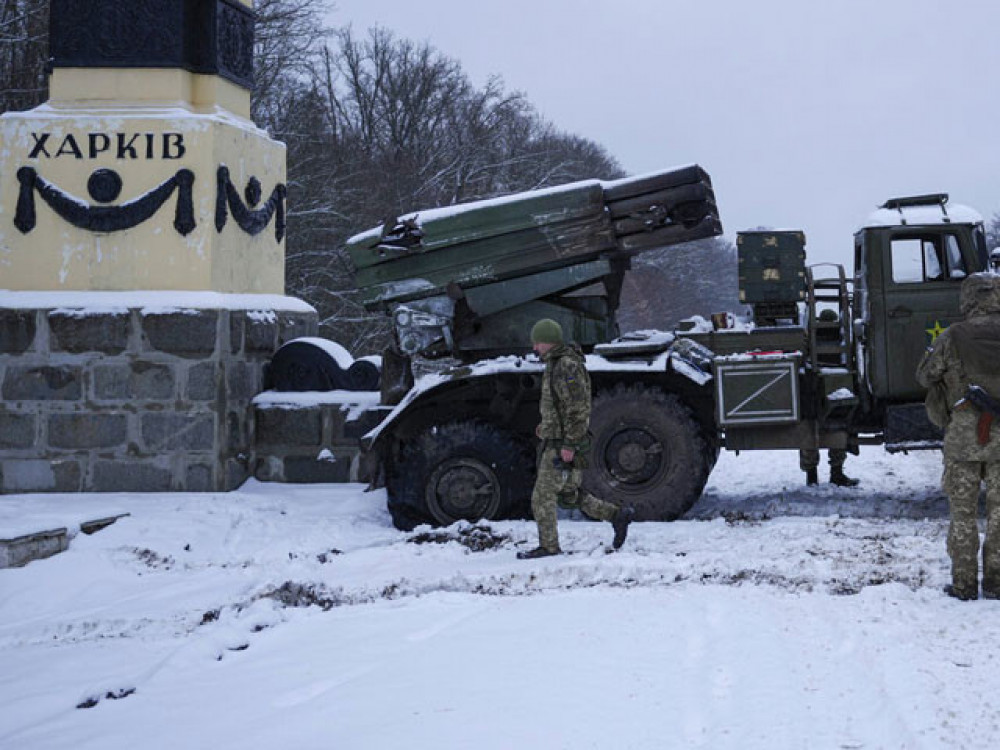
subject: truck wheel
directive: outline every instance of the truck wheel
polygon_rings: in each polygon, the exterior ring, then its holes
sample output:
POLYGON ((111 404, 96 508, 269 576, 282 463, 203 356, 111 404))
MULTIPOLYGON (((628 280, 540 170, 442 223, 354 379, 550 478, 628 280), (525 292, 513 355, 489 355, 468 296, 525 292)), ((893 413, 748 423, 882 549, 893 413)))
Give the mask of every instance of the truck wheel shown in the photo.
POLYGON ((534 466, 530 448, 509 433, 491 424, 473 421, 462 421, 428 429, 406 445, 397 466, 387 479, 390 512, 397 528, 413 528, 418 517, 435 524, 449 525, 458 520, 498 519, 509 516, 513 510, 522 510, 530 496, 534 477, 534 466))
POLYGON ((594 435, 590 468, 584 473, 584 487, 599 498, 621 505, 630 505, 635 508, 637 520, 674 520, 689 510, 699 498, 717 455, 706 442, 700 424, 678 397, 641 385, 620 385, 594 398, 590 429, 594 435))

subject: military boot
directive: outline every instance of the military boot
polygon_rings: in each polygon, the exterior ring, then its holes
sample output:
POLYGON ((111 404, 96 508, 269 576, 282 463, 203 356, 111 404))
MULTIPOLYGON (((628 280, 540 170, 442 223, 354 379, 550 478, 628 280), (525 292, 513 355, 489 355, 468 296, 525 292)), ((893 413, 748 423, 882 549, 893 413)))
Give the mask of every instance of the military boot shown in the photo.
POLYGON ((629 525, 633 519, 635 514, 634 508, 630 506, 622 506, 618 510, 612 522, 614 533, 612 545, 613 549, 617 550, 621 548, 627 536, 629 525))
POLYGON ((807 486, 814 486, 818 484, 818 473, 816 468, 811 468, 806 471, 806 480, 807 486))
POLYGON ((978 591, 973 588, 969 588, 959 587, 952 584, 947 584, 943 590, 946 595, 964 601, 978 600, 978 591))
POLYGON ((855 487, 859 485, 859 480, 848 476, 844 473, 842 469, 832 469, 830 476, 830 482, 836 486, 845 487, 855 487))
POLYGON ((540 546, 531 550, 525 551, 520 551, 516 554, 517 559, 525 560, 526 559, 536 559, 551 556, 555 556, 561 554, 561 550, 557 548, 554 551, 540 546))

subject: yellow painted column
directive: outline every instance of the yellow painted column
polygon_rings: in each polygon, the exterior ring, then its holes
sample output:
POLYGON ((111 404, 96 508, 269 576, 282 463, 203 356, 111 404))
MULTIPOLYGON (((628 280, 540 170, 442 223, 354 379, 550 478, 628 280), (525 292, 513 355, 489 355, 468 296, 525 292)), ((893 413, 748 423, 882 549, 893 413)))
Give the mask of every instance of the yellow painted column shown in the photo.
POLYGON ((280 294, 284 293, 285 148, 250 121, 252 39, 251 1, 179 4, 171 16, 158 20, 150 10, 163 5, 135 0, 124 6, 100 0, 87 3, 53 0, 53 71, 48 102, 29 112, 7 113, 0 117, 0 289, 62 291, 177 290, 280 294), (204 36, 199 48, 185 43, 193 32, 204 36), (117 44, 101 44, 101 33, 117 44))

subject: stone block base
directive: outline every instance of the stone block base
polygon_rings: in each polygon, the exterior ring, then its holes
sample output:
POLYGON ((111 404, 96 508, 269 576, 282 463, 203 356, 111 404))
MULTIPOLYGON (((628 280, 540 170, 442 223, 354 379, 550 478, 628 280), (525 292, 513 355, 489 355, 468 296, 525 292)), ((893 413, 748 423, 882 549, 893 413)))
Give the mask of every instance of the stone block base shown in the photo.
POLYGON ((254 475, 258 480, 295 483, 332 483, 368 481, 361 468, 360 438, 380 423, 393 407, 378 406, 378 394, 337 392, 310 394, 286 394, 266 392, 255 399, 254 409, 256 464, 254 475))
POLYGON ((251 475, 255 463, 251 401, 262 387, 264 367, 278 346, 296 337, 316 334, 316 313, 294 299, 261 295, 220 295, 212 293, 177 293, 179 305, 136 304, 139 293, 89 293, 83 305, 70 292, 35 295, 62 302, 30 309, 5 304, 6 298, 25 293, 0 293, 0 493, 109 491, 215 491, 235 489, 251 475))

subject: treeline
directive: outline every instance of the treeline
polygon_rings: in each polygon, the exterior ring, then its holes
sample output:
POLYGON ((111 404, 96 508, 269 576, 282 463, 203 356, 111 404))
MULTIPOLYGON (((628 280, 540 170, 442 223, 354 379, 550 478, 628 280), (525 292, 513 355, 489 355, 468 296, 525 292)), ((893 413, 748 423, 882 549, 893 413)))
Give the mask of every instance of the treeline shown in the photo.
POLYGON ((682 320, 697 315, 708 319, 712 313, 726 311, 744 315, 747 306, 738 303, 738 267, 736 246, 724 237, 716 237, 666 248, 637 256, 633 260, 633 271, 627 274, 623 287, 619 321, 622 331, 651 329, 670 330, 682 320))
MULTIPOLYGON (((542 118, 523 94, 508 90, 498 77, 476 86, 457 62, 425 43, 415 43, 380 27, 365 31, 325 26, 328 4, 323 0, 256 0, 257 17, 253 114, 256 123, 287 144, 288 172, 287 293, 308 300, 320 313, 322 335, 335 339, 359 355, 379 351, 387 341, 386 321, 366 313, 358 303, 344 241, 355 233, 412 210, 471 201, 588 178, 611 179, 625 175, 617 161, 598 143, 559 130, 542 118)), ((676 300, 677 309, 698 312, 732 308, 736 284, 717 276, 719 266, 735 268, 735 261, 720 260, 717 253, 732 254, 732 245, 720 239, 638 260, 650 273, 627 294, 622 326, 643 318, 635 309, 650 310, 664 328, 677 316, 658 307, 663 299, 676 300), (679 278, 687 289, 698 288, 695 308, 677 296, 679 278)), ((48 0, 3 0, 0 22, 0 109, 28 109, 45 100, 48 0)))
MULTIPOLYGON (((385 321, 368 315, 357 303, 343 242, 355 233, 415 209, 454 204, 591 177, 610 178, 624 175, 618 164, 599 144, 560 132, 540 117, 522 93, 508 91, 498 78, 476 87, 456 62, 424 43, 414 43, 381 28, 359 33, 348 27, 325 33, 304 53, 299 69, 283 69, 255 98, 255 120, 288 146, 289 206, 286 278, 289 293, 306 299, 319 309, 324 332, 359 354, 380 350, 386 341, 385 321)), ((261 20, 266 23, 268 10, 297 5, 303 14, 316 13, 313 0, 274 0, 260 4, 261 20)))

